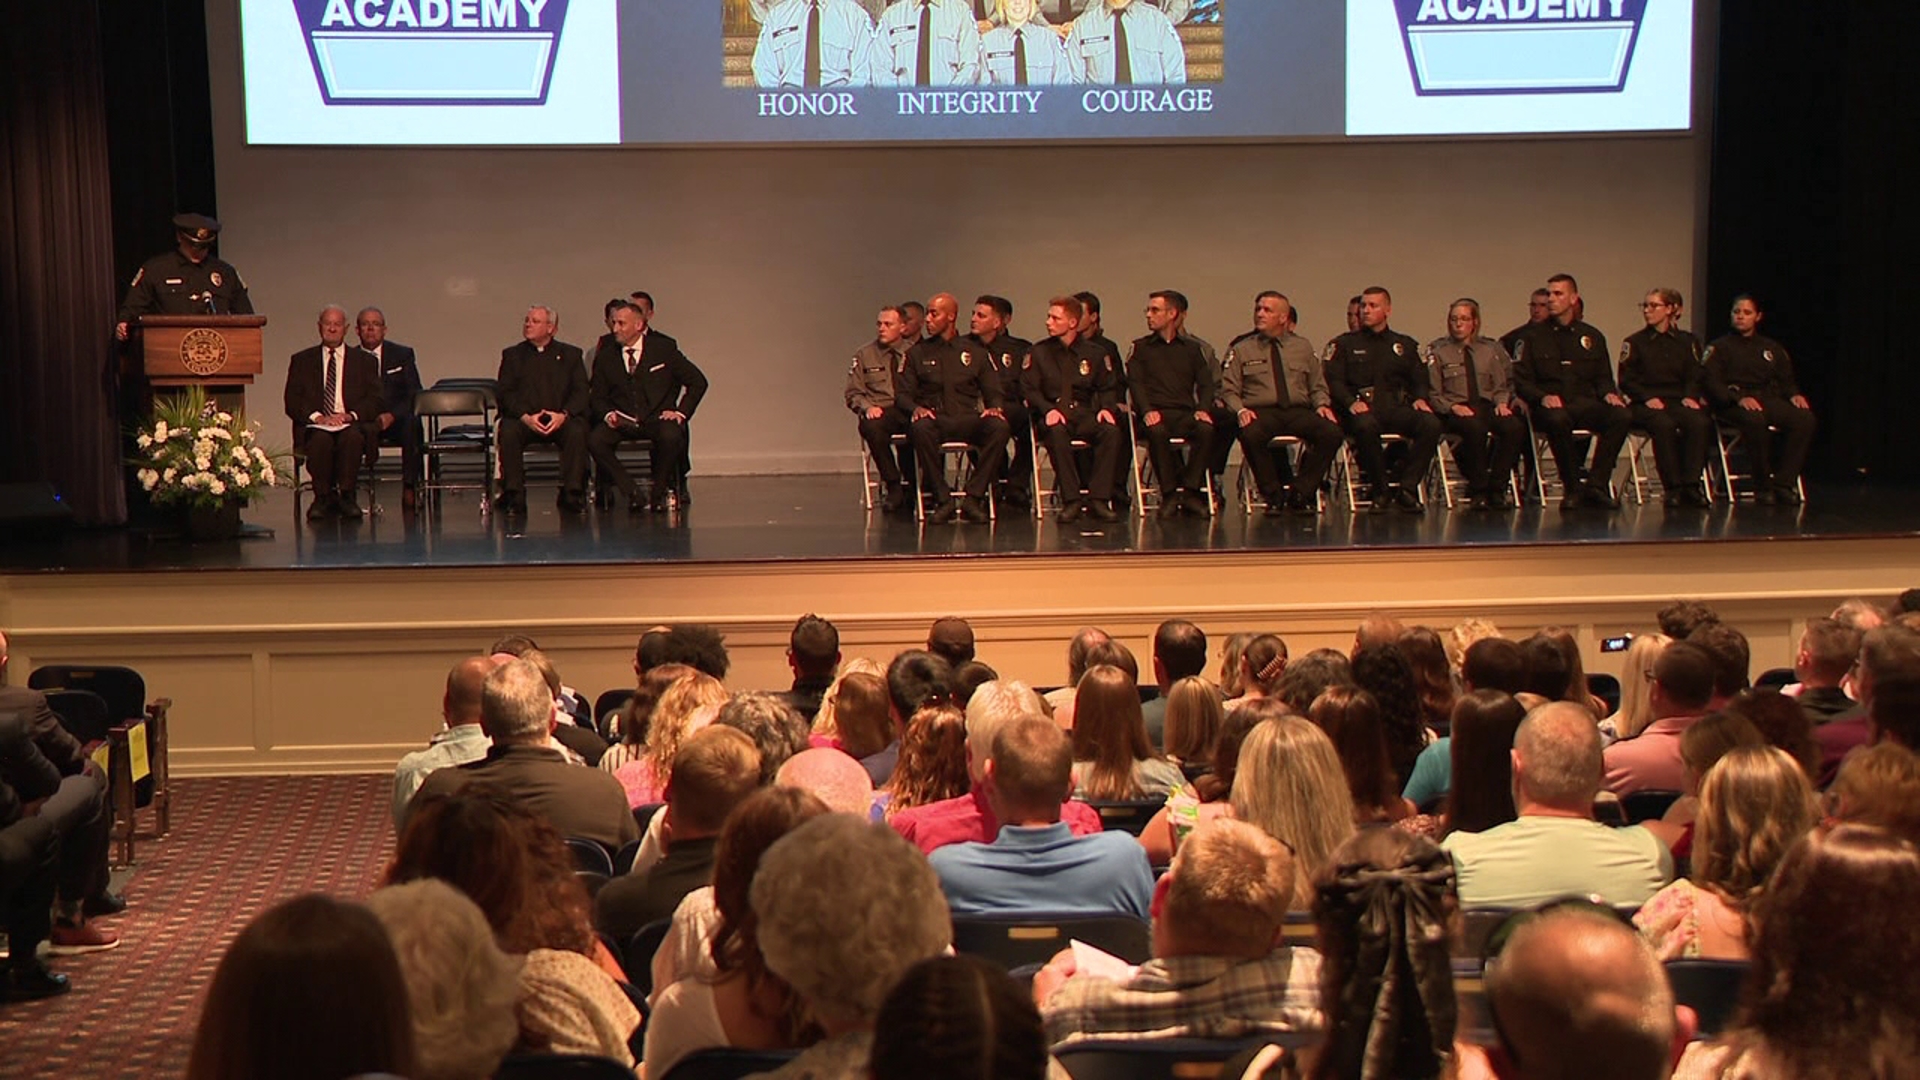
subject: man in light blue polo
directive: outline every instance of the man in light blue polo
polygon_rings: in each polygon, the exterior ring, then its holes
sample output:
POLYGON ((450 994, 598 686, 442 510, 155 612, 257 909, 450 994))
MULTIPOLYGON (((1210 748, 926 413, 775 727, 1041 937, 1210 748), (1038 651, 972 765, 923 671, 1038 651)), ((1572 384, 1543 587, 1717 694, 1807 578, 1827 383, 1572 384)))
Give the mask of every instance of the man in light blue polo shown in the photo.
POLYGON ((1002 826, 991 843, 967 842, 942 846, 928 855, 955 916, 1037 914, 1128 915, 1148 920, 1154 882, 1145 851, 1131 835, 1117 830, 1076 837, 1060 817, 1062 804, 1071 793, 1072 744, 1057 724, 1038 717, 1026 717, 1005 723, 995 735, 985 768, 986 799, 1002 826))
POLYGON ((1172 22, 1160 9, 1140 0, 1107 0, 1091 5, 1072 23, 1066 39, 1067 50, 1082 66, 1084 82, 1113 85, 1147 85, 1184 84, 1187 80, 1184 46, 1172 22))
POLYGON ((782 0, 766 13, 752 59, 755 84, 763 88, 854 87, 867 86, 872 65, 873 21, 868 12, 852 0, 782 0))

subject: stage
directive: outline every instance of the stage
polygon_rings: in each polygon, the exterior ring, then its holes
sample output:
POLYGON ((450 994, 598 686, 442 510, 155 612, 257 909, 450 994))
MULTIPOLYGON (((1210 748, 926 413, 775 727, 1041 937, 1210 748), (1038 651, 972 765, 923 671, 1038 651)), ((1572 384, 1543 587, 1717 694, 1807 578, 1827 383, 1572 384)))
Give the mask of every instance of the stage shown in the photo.
POLYGON ((1807 507, 1720 506, 1703 513, 1629 504, 1619 513, 1530 508, 1508 513, 1453 511, 1269 519, 1233 512, 1207 520, 1040 523, 1025 515, 986 524, 922 525, 861 510, 859 476, 694 477, 694 504, 677 516, 604 512, 564 516, 536 483, 526 519, 482 518, 475 493, 448 495, 438 513, 402 514, 397 483, 379 486, 380 512, 357 524, 300 522, 290 492, 277 492, 245 515, 273 535, 196 546, 132 530, 79 531, 55 543, 0 541, 0 625, 10 632, 18 677, 40 662, 127 662, 146 673, 152 693, 174 698, 173 765, 182 774, 383 770, 435 730, 444 673, 506 631, 528 632, 550 651, 567 682, 589 694, 631 683, 631 650, 639 631, 656 622, 711 621, 727 635, 736 688, 784 688, 786 636, 795 616, 815 611, 841 628, 843 654, 885 658, 922 640, 933 617, 961 613, 975 622, 981 658, 1008 676, 1046 685, 1064 680, 1064 642, 1079 625, 1100 625, 1127 643, 1147 669, 1153 627, 1170 616, 1192 617, 1215 640, 1242 629, 1280 631, 1296 654, 1320 645, 1347 647, 1359 617, 1382 608, 1441 629, 1470 614, 1491 619, 1511 636, 1564 624, 1585 644, 1589 670, 1618 672, 1619 655, 1598 653, 1600 637, 1651 630, 1653 611, 1673 596, 1704 597, 1752 638, 1755 671, 1787 663, 1802 622, 1854 594, 1885 599, 1920 580, 1920 504, 1907 489, 1814 484, 1807 507))

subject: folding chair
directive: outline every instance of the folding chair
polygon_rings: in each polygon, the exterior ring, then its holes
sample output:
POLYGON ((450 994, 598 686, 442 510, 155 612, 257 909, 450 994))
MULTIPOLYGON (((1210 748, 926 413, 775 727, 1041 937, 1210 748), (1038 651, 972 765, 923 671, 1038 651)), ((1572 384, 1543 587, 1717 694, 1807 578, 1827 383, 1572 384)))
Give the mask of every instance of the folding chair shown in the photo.
POLYGON ((55 690, 78 690, 94 692, 104 703, 106 713, 105 744, 109 799, 114 811, 113 839, 119 848, 118 865, 133 863, 136 839, 158 839, 170 833, 170 793, 167 727, 171 698, 159 698, 145 702, 146 683, 136 670, 123 666, 42 665, 29 674, 28 688, 48 691, 51 707, 55 690), (153 828, 148 832, 139 831, 137 810, 148 807, 153 809, 153 828))
MULTIPOLYGON (((1133 488, 1138 497, 1135 501, 1137 515, 1143 519, 1162 504, 1161 478, 1154 476, 1151 484, 1146 478, 1153 475, 1150 456, 1145 453, 1141 440, 1134 438, 1130 456, 1133 488)), ((1203 490, 1211 508, 1213 504, 1214 493, 1210 472, 1203 472, 1203 490)), ((1184 437, 1169 438, 1169 445, 1177 450, 1189 450, 1191 443, 1184 437)))
POLYGON ((567 837, 563 839, 573 856, 577 871, 598 873, 605 876, 610 877, 613 871, 612 855, 605 846, 596 841, 578 837, 567 837))
MULTIPOLYGON (((1236 475, 1236 485, 1244 512, 1251 514, 1266 509, 1267 503, 1264 492, 1259 491, 1258 484, 1254 481, 1251 463, 1247 460, 1243 446, 1239 470, 1236 475)), ((1278 435, 1268 440, 1268 453, 1275 449, 1282 449, 1288 455, 1289 472, 1297 477, 1299 461, 1304 452, 1304 442, 1296 436, 1278 435)), ((1326 491, 1317 487, 1314 493, 1316 510, 1324 511, 1326 504, 1326 491)))
POLYGON ((1010 969, 1045 962, 1076 938, 1134 964, 1142 963, 1151 956, 1151 929, 1146 921, 1122 914, 1105 916, 1026 914, 1015 916, 960 916, 953 919, 953 944, 955 951, 979 956, 1010 969))
POLYGON ((1681 797, 1682 792, 1675 790, 1644 789, 1621 796, 1620 803, 1628 825, 1661 818, 1676 800, 1681 797))
MULTIPOLYGON (((863 509, 871 512, 880 500, 876 497, 883 482, 877 475, 868 447, 862 438, 860 445, 860 459, 862 464, 863 484, 863 509)), ((897 461, 900 452, 909 448, 908 438, 905 433, 896 433, 889 436, 889 452, 894 453, 897 461)))
MULTIPOLYGON (((947 472, 952 479, 948 486, 948 491, 956 496, 971 480, 976 463, 974 457, 975 448, 965 440, 943 441, 939 446, 938 466, 947 472)), ((915 520, 923 523, 927 518, 926 497, 920 474, 916 469, 914 488, 915 520)), ((988 493, 987 508, 990 522, 997 519, 995 500, 988 493)))
MULTIPOLYGON (((1651 499, 1664 498, 1665 492, 1657 467, 1649 470, 1644 462, 1655 457, 1651 435, 1644 429, 1636 427, 1630 430, 1626 447, 1628 456, 1629 478, 1635 503, 1643 506, 1651 499)), ((1709 469, 1703 469, 1699 479, 1703 490, 1710 494, 1714 489, 1709 469)))
MULTIPOLYGON (((1436 450, 1433 476, 1430 480, 1441 492, 1445 507, 1449 510, 1455 509, 1458 502, 1466 498, 1469 482, 1460 469, 1454 452, 1463 437, 1448 431, 1442 435, 1436 450)), ((1511 499, 1517 505, 1523 501, 1517 469, 1505 478, 1511 499)))
MULTIPOLYGON (((1344 492, 1345 500, 1350 511, 1371 508, 1373 499, 1359 497, 1355 476, 1358 470, 1351 448, 1351 437, 1345 437, 1343 432, 1343 439, 1336 453, 1332 468, 1333 485, 1336 492, 1344 492)), ((1408 443, 1407 437, 1393 432, 1382 432, 1381 437, 1383 455, 1391 446, 1408 443)), ((1422 486, 1426 483, 1423 477, 1422 486)))
POLYGON ((435 511, 439 509, 440 491, 481 490, 480 516, 490 514, 493 478, 497 467, 494 426, 497 407, 491 390, 484 386, 450 386, 444 381, 417 393, 414 404, 416 417, 426 425, 422 448, 422 479, 419 491, 421 502, 435 511), (478 458, 478 482, 455 483, 449 473, 444 458, 478 458))
MULTIPOLYGON (((1529 412, 1526 416, 1529 445, 1533 448, 1534 468, 1534 486, 1540 505, 1546 505, 1551 495, 1564 497, 1565 489, 1558 471, 1558 462, 1553 456, 1550 442, 1536 430, 1529 412)), ((1590 454, 1597 434, 1590 429, 1576 428, 1569 434, 1577 451, 1584 456, 1590 454)), ((1610 496, 1617 497, 1618 493, 1613 481, 1613 474, 1617 471, 1619 463, 1617 459, 1602 470, 1600 462, 1591 462, 1590 476, 1603 477, 1610 496)))
MULTIPOLYGON (((1715 423, 1717 458, 1721 481, 1729 503, 1735 503, 1740 499, 1739 486, 1744 480, 1747 488, 1744 497, 1753 498, 1757 493, 1754 484, 1754 477, 1751 471, 1736 472, 1732 464, 1737 454, 1746 459, 1743 437, 1738 430, 1723 424, 1716 418, 1715 423)), ((1796 478, 1795 490, 1803 504, 1806 496, 1803 478, 1796 478)), ((1770 439, 1781 431, 1777 425, 1767 424, 1767 435, 1770 439)))

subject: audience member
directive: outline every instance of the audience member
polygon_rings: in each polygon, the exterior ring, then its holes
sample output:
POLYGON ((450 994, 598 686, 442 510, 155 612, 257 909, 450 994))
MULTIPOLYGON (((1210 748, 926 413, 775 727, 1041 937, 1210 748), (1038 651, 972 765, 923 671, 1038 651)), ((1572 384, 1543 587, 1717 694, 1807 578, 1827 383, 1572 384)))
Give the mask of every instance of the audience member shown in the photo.
POLYGON ((1821 769, 1818 786, 1829 786, 1843 758, 1853 748, 1871 743, 1870 715, 1876 684, 1881 681, 1920 676, 1920 634, 1897 626, 1888 626, 1864 632, 1854 680, 1854 695, 1859 702, 1856 707, 1836 716, 1816 730, 1815 736, 1822 752, 1821 769))
POLYGON ((1246 645, 1258 635, 1250 632, 1239 632, 1230 635, 1223 641, 1218 683, 1224 700, 1238 699, 1244 693, 1242 658, 1246 645))
POLYGON ((1453 706, 1458 694, 1453 668, 1449 663, 1445 647, 1438 633, 1425 626, 1409 627, 1396 644, 1412 670, 1421 712, 1421 722, 1427 728, 1442 735, 1447 733, 1453 706))
POLYGON ((545 745, 555 726, 557 704, 535 665, 522 658, 504 662, 487 675, 482 688, 481 726, 493 742, 484 759, 429 773, 409 807, 409 819, 425 796, 451 794, 476 781, 498 785, 565 836, 597 841, 612 851, 640 837, 620 783, 603 773, 568 765, 559 752, 545 745))
MULTIPOLYGON (((1453 790, 1452 735, 1439 737, 1422 750, 1401 793, 1417 810, 1428 814, 1439 807, 1441 799, 1453 790)), ((1504 726, 1502 738, 1497 748, 1487 744, 1482 746, 1483 754, 1477 763, 1486 766, 1469 772, 1472 776, 1491 770, 1499 776, 1500 799, 1504 800, 1505 814, 1500 820, 1511 820, 1513 815, 1508 785, 1507 751, 1511 749, 1512 735, 1525 711, 1515 701, 1510 709, 1503 705, 1500 710, 1503 716, 1511 714, 1511 722, 1504 726), (1494 763, 1491 756, 1497 749, 1498 763, 1494 763)), ((1459 702, 1479 694, 1473 716, 1477 719, 1502 699, 1511 699, 1511 693, 1495 687, 1467 685, 1456 703, 1448 724, 1449 732, 1461 715, 1459 702)), ((1486 639, 1501 642, 1503 649, 1481 650, 1487 642, 1477 643, 1469 650, 1471 655, 1498 652, 1504 658, 1516 661, 1515 671, 1519 671, 1520 653, 1518 646, 1503 639, 1486 639)), ((1470 793, 1469 798, 1482 801, 1493 796, 1489 793, 1470 793)))
POLYGON ((433 736, 427 748, 404 755, 396 766, 391 815, 397 832, 404 824, 408 804, 428 775, 437 769, 461 765, 483 759, 492 745, 481 725, 481 707, 483 686, 487 677, 498 663, 492 656, 475 656, 462 661, 449 672, 442 702, 443 730, 433 736))
POLYGON ((1714 696, 1716 665, 1712 656, 1692 642, 1677 642, 1661 651, 1652 668, 1649 702, 1655 720, 1634 738, 1618 741, 1604 749, 1605 787, 1619 796, 1650 789, 1682 790, 1686 779, 1680 751, 1680 735, 1708 712, 1708 703, 1714 696))
MULTIPOLYGON (((1028 685, 1014 680, 984 684, 969 703, 966 712, 966 753, 970 790, 966 794, 897 812, 890 817, 889 825, 926 854, 941 846, 962 841, 991 841, 999 832, 1000 823, 984 796, 984 771, 997 730, 1003 724, 1017 718, 1043 715, 1041 699, 1028 685)), ((1077 836, 1102 830, 1098 813, 1083 802, 1073 801, 1062 806, 1062 818, 1077 836)))
POLYGON ((1863 598, 1855 597, 1842 602, 1830 615, 1833 619, 1864 634, 1887 624, 1887 612, 1882 607, 1863 598))
POLYGON ((787 660, 793 675, 793 683, 783 698, 809 725, 814 720, 826 692, 834 680, 841 658, 837 628, 829 621, 811 613, 800 617, 791 631, 787 660))
POLYGON ((1396 645, 1364 646, 1354 656, 1352 662, 1353 680, 1356 685, 1372 694, 1379 707, 1396 788, 1404 788, 1419 755, 1431 739, 1425 725, 1412 668, 1396 645))
POLYGON ((1795 654, 1794 670, 1800 686, 1796 701, 1816 725, 1825 723, 1854 706, 1855 702, 1846 692, 1843 685, 1859 655, 1862 633, 1856 629, 1829 618, 1815 618, 1807 622, 1795 654))
POLYGON ((581 692, 563 682, 553 661, 530 636, 519 634, 509 634, 495 641, 487 650, 488 654, 500 659, 510 657, 527 659, 539 667, 563 713, 577 723, 584 723, 591 730, 591 704, 581 692))
POLYGON ((1867 825, 1842 825, 1826 832, 1810 831, 1787 853, 1752 912, 1753 962, 1734 1027, 1716 1042, 1691 1045, 1674 1075, 1681 1080, 1718 1076, 1823 1078, 1890 1077, 1906 1075, 1920 1055, 1920 938, 1912 926, 1911 900, 1920 893, 1920 853, 1913 845, 1867 825))
POLYGON ((1284 943, 1284 925, 1291 902, 1298 893, 1296 861, 1284 844, 1246 823, 1222 819, 1198 828, 1175 855, 1171 870, 1155 884, 1152 908, 1153 957, 1124 981, 1078 971, 1072 950, 1062 951, 1033 977, 1033 993, 1052 1046, 1088 1039, 1161 1038, 1170 1037, 1235 1038, 1263 1032, 1313 1032, 1324 1026, 1319 1005, 1320 956, 1313 949, 1284 943))
POLYGON ((1207 640, 1203 631, 1189 620, 1176 619, 1163 622, 1156 629, 1152 645, 1152 668, 1158 692, 1155 698, 1142 704, 1143 717, 1152 745, 1175 757, 1166 734, 1166 718, 1173 686, 1182 680, 1201 676, 1205 670, 1207 655, 1207 640))
POLYGON ((737 693, 721 706, 713 721, 717 725, 739 730, 750 738, 759 752, 760 782, 762 786, 771 784, 780 767, 790 758, 808 748, 811 719, 803 716, 779 696, 756 692, 737 693))
POLYGON ((1179 844, 1202 823, 1232 813, 1229 797, 1237 772, 1240 752, 1247 735, 1263 720, 1288 715, 1285 706, 1275 699, 1264 699, 1239 706, 1227 712, 1212 751, 1209 770, 1176 790, 1143 828, 1139 838, 1154 867, 1168 866, 1179 844))
POLYGON ((712 718, 701 710, 711 710, 728 701, 728 694, 719 680, 696 669, 695 673, 675 681, 662 692, 650 715, 643 754, 613 770, 631 808, 661 803, 670 780, 672 763, 680 746, 687 738, 712 718))
POLYGON ((1355 659, 1364 648, 1396 645, 1407 629, 1400 620, 1389 614, 1381 612, 1374 612, 1365 617, 1357 628, 1354 641, 1349 655, 1355 659))
POLYGON ((363 1074, 418 1075, 406 983, 385 929, 365 907, 309 893, 282 902, 253 919, 240 932, 215 969, 202 1010, 185 1074, 188 1080, 338 1080, 363 1074))
POLYGON ((1902 592, 1897 599, 1893 610, 1898 614, 1904 614, 1920 612, 1920 588, 1910 588, 1902 592))
POLYGON ((1714 694, 1707 710, 1716 712, 1735 694, 1750 685, 1751 654, 1748 640, 1741 631, 1723 622, 1714 622, 1700 627, 1687 637, 1687 642, 1706 651, 1713 661, 1714 673, 1714 694))
POLYGON ((1518 643, 1499 637, 1488 637, 1475 642, 1464 651, 1461 666, 1462 692, 1490 690, 1516 695, 1525 690, 1528 674, 1528 657, 1518 643))
POLYGON ((767 968, 790 986, 825 1037, 788 1063, 763 1075, 772 1080, 870 1080, 867 1068, 876 1020, 886 995, 913 965, 947 951, 951 943, 950 916, 937 879, 924 858, 885 826, 871 825, 845 815, 828 814, 799 826, 769 848, 753 881, 750 896, 767 968), (849 888, 821 888, 822 882, 845 882, 849 888))
POLYGON ((1851 753, 1839 768, 1838 775, 1828 793, 1829 821, 1878 826, 1909 841, 1920 845, 1920 755, 1898 744, 1883 743, 1851 753))
POLYGON ((1486 619, 1470 617, 1462 620, 1450 628, 1445 638, 1446 653, 1449 664, 1457 672, 1463 669, 1467 651, 1478 641, 1501 637, 1499 628, 1486 619))
POLYGON ((523 961, 502 952, 482 911, 458 889, 433 878, 380 889, 368 897, 365 904, 385 928, 396 956, 409 1001, 416 1062, 413 1080, 488 1080, 519 1037, 516 1009, 523 961))
POLYGON ((1067 656, 1067 682, 1062 686, 1046 693, 1044 697, 1057 712, 1073 700, 1075 690, 1081 678, 1092 663, 1090 657, 1095 648, 1113 640, 1106 631, 1093 627, 1083 627, 1075 633, 1068 643, 1067 656))
POLYGON ((1532 695, 1541 703, 1567 700, 1573 683, 1568 655, 1552 637, 1536 633, 1521 643, 1526 663, 1526 674, 1522 692, 1532 695))
POLYGON ((874 817, 875 794, 870 778, 857 762, 841 752, 827 748, 813 748, 790 757, 776 775, 774 784, 807 791, 822 799, 833 811, 868 818, 874 817))
POLYGON ((1656 617, 1661 633, 1675 641, 1686 640, 1694 630, 1706 624, 1720 622, 1717 612, 1702 601, 1687 599, 1679 599, 1658 610, 1656 617))
POLYGON ((909 968, 883 1001, 876 1020, 869 1065, 872 1080, 1042 1080, 1049 1075, 1048 1043, 1036 1007, 1021 987, 1001 969, 977 957, 958 955, 932 957, 909 968))
POLYGON ((1387 762, 1385 738, 1377 703, 1367 691, 1349 687, 1335 687, 1322 694, 1310 709, 1309 718, 1328 735, 1336 750, 1353 804, 1355 825, 1359 826, 1400 821, 1413 815, 1414 806, 1401 796, 1387 762))
POLYGON ((1655 662, 1672 640, 1663 634, 1643 634, 1635 636, 1629 645, 1622 663, 1621 691, 1618 708, 1610 715, 1600 721, 1600 730, 1607 743, 1635 738, 1655 720, 1651 695, 1655 662))
POLYGON ((1223 704, 1215 688, 1201 676, 1185 676, 1174 682, 1161 699, 1165 753, 1168 760, 1182 769, 1183 773, 1191 777, 1207 770, 1224 717, 1223 704))
POLYGON ((1891 742, 1909 749, 1920 750, 1920 671, 1876 679, 1868 712, 1871 743, 1891 742))
POLYGON ((1240 654, 1240 670, 1237 680, 1241 694, 1226 701, 1229 707, 1246 702, 1274 696, 1283 677, 1288 661, 1287 645, 1279 635, 1262 634, 1253 637, 1245 643, 1240 654))
POLYGON ((1616 905, 1641 905, 1673 877, 1673 861, 1665 845, 1642 827, 1609 828, 1593 820, 1593 801, 1601 786, 1603 768, 1599 736, 1590 711, 1569 702, 1553 702, 1533 710, 1519 726, 1511 755, 1517 819, 1480 833, 1451 832, 1442 844, 1454 859, 1461 902, 1470 907, 1526 907, 1569 894, 1596 895, 1616 905))
POLYGON ((1674 881, 1642 906, 1633 918, 1661 959, 1692 958, 1740 960, 1748 958, 1747 916, 1770 875, 1788 849, 1820 820, 1817 799, 1804 773, 1792 758, 1772 746, 1734 747, 1709 769, 1701 782, 1689 877, 1674 881))
POLYGON ((1087 669, 1080 681, 1075 700, 1075 720, 1072 730, 1072 749, 1078 780, 1074 797, 1094 801, 1134 800, 1164 797, 1185 782, 1179 767, 1157 754, 1147 736, 1136 686, 1120 668, 1104 664, 1087 669))
POLYGON ((1431 841, 1396 830, 1366 828, 1342 843, 1316 877, 1313 913, 1321 952, 1320 997, 1326 1016, 1326 1038, 1311 1059, 1306 1075, 1317 1080, 1451 1076, 1457 1015, 1449 951, 1449 926, 1458 909, 1450 861, 1431 841))
POLYGON ((968 770, 968 733, 964 714, 947 704, 922 707, 914 714, 900 747, 898 763, 879 797, 888 819, 902 811, 963 796, 969 789, 971 781, 968 770))
POLYGON ((810 741, 811 745, 834 747, 861 761, 876 785, 885 782, 885 776, 872 776, 876 768, 868 763, 892 745, 896 738, 884 678, 877 665, 862 658, 848 662, 826 694, 816 716, 810 741))
POLYGON ((1731 712, 1724 711, 1708 714, 1686 729, 1679 739, 1679 751, 1685 778, 1677 796, 1659 820, 1645 820, 1642 825, 1663 841, 1678 860, 1690 856, 1701 781, 1714 765, 1731 750, 1741 747, 1759 747, 1767 745, 1765 738, 1744 718, 1731 712))
MULTIPOLYGON (((1139 694, 1139 674, 1137 662, 1131 651, 1123 643, 1109 639, 1094 645, 1088 652, 1081 678, 1084 682, 1085 673, 1099 667, 1110 667, 1122 672, 1133 687, 1137 702, 1139 694)), ((1074 727, 1078 685, 1055 705, 1050 694, 1048 699, 1053 711, 1052 719, 1063 729, 1070 730, 1074 727)))
POLYGON ((956 669, 954 677, 954 705, 962 710, 980 685, 1000 679, 996 670, 984 663, 976 660, 967 662, 956 669))
POLYGON ((975 659, 975 637, 971 625, 963 618, 947 616, 935 620, 930 628, 926 645, 926 651, 947 661, 951 668, 956 669, 975 659))
POLYGON ((954 915, 1010 915, 1048 913, 1147 917, 1153 882, 1146 855, 1133 837, 1123 832, 1102 832, 1076 838, 1059 817, 1072 789, 1072 746, 1066 734, 1047 720, 1031 716, 1001 724, 985 767, 984 785, 988 802, 1002 826, 991 843, 968 842, 946 845, 928 856, 954 915))
POLYGON ((683 663, 717 680, 724 680, 730 667, 730 657, 722 634, 714 627, 706 624, 684 623, 667 627, 658 645, 657 663, 683 663))
POLYGON ((1333 649, 1321 648, 1289 661, 1276 689, 1276 695, 1294 715, 1305 715, 1318 696, 1332 686, 1350 684, 1352 680, 1351 665, 1346 655, 1333 649))
POLYGON ((924 705, 951 704, 953 696, 953 670, 945 660, 933 653, 916 650, 906 650, 896 655, 888 665, 885 677, 888 692, 893 735, 887 748, 863 760, 877 785, 886 783, 885 777, 891 777, 900 752, 900 742, 912 717, 924 705))
POLYGON ((677 663, 667 663, 650 668, 639 678, 635 693, 614 713, 613 728, 620 740, 609 747, 598 763, 600 769, 612 773, 644 756, 653 716, 663 695, 676 684, 699 674, 692 667, 677 663))
POLYGON ((1539 914, 1517 927, 1485 972, 1487 1005, 1498 1039, 1487 1052, 1494 1076, 1504 1080, 1664 1080, 1693 1033, 1693 1010, 1677 1006, 1664 970, 1647 945, 1614 916, 1590 907, 1570 905, 1539 914))
POLYGON ((1322 730, 1304 718, 1288 715, 1265 720, 1251 730, 1243 743, 1229 800, 1234 818, 1252 824, 1291 847, 1297 871, 1292 910, 1307 911, 1313 897, 1313 879, 1338 845, 1355 831, 1353 807, 1343 772, 1333 744, 1322 730))
POLYGON ((1535 637, 1549 641, 1563 655, 1567 676, 1567 687, 1559 698, 1588 708, 1597 721, 1611 711, 1604 700, 1592 693, 1584 668, 1584 662, 1579 644, 1573 633, 1560 626, 1546 626, 1536 632, 1535 637))
POLYGON ((594 898, 594 926, 621 942, 646 925, 670 917, 685 895, 711 881, 716 840, 729 812, 760 787, 760 755, 750 740, 736 729, 707 727, 686 740, 675 756, 663 816, 664 853, 646 870, 623 875, 605 884, 594 898))
POLYGON ((1780 748, 1799 764, 1811 779, 1818 774, 1820 755, 1814 736, 1814 723, 1795 700, 1774 689, 1749 688, 1739 692, 1725 705, 1725 711, 1744 718, 1754 726, 1770 745, 1780 748))
POLYGON ((1454 712, 1449 784, 1442 833, 1482 833, 1517 819, 1512 768, 1514 743, 1526 711, 1513 696, 1496 690, 1475 690, 1463 697, 1454 712))
MULTIPOLYGON (((78 834, 89 831, 105 812, 104 788, 96 771, 81 772, 63 777, 32 736, 33 723, 26 711, 0 711, 0 921, 0 928, 6 932, 9 951, 0 985, 0 1001, 10 1002, 40 999, 66 993, 71 987, 67 975, 51 971, 36 955, 43 942, 49 941, 55 928, 51 916, 57 893, 71 886, 76 875, 89 876, 96 860, 84 850, 88 845, 68 843, 78 834)), ((79 929, 110 944, 118 938, 83 923, 79 929)))

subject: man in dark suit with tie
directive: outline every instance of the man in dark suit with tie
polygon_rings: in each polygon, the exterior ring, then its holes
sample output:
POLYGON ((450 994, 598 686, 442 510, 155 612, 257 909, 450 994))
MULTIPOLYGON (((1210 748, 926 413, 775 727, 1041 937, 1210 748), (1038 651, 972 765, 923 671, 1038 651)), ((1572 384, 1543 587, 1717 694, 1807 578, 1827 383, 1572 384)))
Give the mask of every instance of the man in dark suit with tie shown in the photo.
POLYGON ((675 488, 686 437, 686 425, 709 386, 705 375, 682 353, 672 337, 648 329, 646 312, 638 304, 626 303, 614 309, 612 340, 595 351, 590 382, 590 412, 597 424, 586 439, 590 456, 626 497, 633 513, 648 508, 616 453, 621 441, 646 440, 651 443, 652 509, 667 510, 675 488))
POLYGON ((344 345, 347 317, 345 309, 331 304, 321 311, 318 322, 321 343, 292 355, 285 392, 285 409, 294 426, 295 445, 302 450, 315 495, 306 517, 314 522, 336 515, 346 520, 359 520, 363 515, 356 498, 357 475, 365 444, 364 425, 375 421, 382 408, 380 376, 375 358, 363 349, 344 345))
POLYGON ((559 321, 552 309, 542 304, 530 307, 523 322, 523 341, 503 350, 497 390, 500 409, 499 436, 502 488, 497 504, 502 513, 526 513, 524 450, 529 441, 550 442, 559 446, 562 486, 557 505, 567 512, 580 513, 587 507, 584 493, 587 458, 588 386, 584 357, 578 347, 555 340, 559 321))
POLYGON ((381 380, 383 404, 375 424, 369 425, 367 453, 370 464, 377 457, 379 445, 400 446, 402 453, 403 508, 411 513, 417 506, 417 490, 422 474, 422 432, 413 414, 413 397, 423 388, 412 347, 387 340, 384 313, 377 307, 366 307, 356 316, 356 332, 361 348, 374 357, 381 380))

